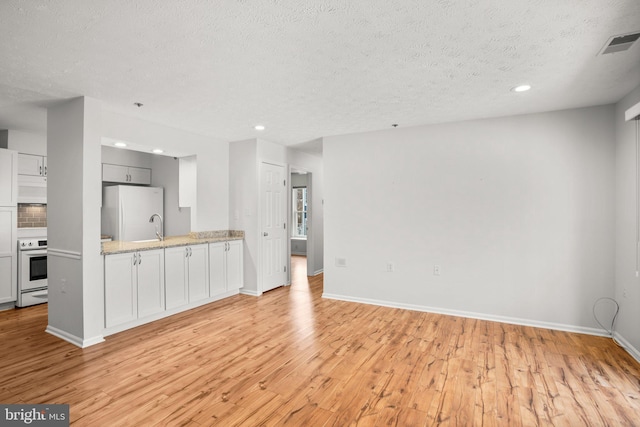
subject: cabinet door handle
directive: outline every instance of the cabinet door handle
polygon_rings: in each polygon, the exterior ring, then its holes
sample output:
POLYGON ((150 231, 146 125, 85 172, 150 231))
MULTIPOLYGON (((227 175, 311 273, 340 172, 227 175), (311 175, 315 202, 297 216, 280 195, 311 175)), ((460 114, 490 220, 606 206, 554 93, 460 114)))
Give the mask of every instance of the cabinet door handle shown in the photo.
POLYGON ((44 169, 44 176, 48 175, 47 174, 47 166, 45 166, 44 169))
POLYGON ((41 176, 43 171, 42 170, 42 166, 40 166, 39 169, 39 173, 41 176))
POLYGON ((134 266, 137 265, 137 255, 135 252, 133 255, 133 264, 134 266))
POLYGON ((141 257, 140 253, 138 251, 138 265, 141 265, 142 260, 141 257))

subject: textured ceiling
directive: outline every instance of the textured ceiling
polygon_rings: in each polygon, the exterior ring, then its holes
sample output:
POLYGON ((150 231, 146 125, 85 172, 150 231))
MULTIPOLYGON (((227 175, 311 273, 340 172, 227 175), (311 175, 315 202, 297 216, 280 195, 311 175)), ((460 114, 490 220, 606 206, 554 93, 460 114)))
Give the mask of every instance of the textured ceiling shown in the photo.
POLYGON ((640 30, 640 0, 356 0, 352 1, 302 0, 163 0, 51 0, 1 0, 0 11, 0 127, 43 131, 43 114, 25 113, 52 100, 84 95, 100 99, 109 110, 230 141, 258 137, 282 144, 314 146, 313 140, 324 136, 388 128, 393 123, 405 126, 580 107, 616 102, 640 83, 640 42, 627 52, 601 56, 596 55, 611 36, 640 30), (534 86, 530 92, 517 94, 508 89, 525 82, 534 86), (261 133, 252 128, 258 122, 268 128, 261 133), (133 102, 143 102, 145 107, 135 108, 133 102))

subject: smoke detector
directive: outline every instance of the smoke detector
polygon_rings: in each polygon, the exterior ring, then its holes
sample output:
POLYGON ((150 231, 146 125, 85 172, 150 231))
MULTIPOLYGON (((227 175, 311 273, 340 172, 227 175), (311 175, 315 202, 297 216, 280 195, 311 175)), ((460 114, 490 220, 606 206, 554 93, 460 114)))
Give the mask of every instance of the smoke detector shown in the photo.
POLYGON ((600 51, 600 55, 625 51, 631 48, 631 47, 640 37, 640 31, 632 33, 614 36, 609 39, 602 50, 600 51))

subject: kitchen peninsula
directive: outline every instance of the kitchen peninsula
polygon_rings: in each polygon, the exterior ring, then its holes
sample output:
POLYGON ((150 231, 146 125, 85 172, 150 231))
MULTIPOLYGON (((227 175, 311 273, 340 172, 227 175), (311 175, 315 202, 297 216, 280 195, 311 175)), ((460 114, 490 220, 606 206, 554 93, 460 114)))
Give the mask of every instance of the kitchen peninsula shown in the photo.
POLYGON ((113 241, 101 243, 104 257, 105 314, 104 335, 109 335, 237 294, 243 285, 243 231, 225 230, 221 231, 193 232, 187 235, 167 237, 163 240, 135 241, 113 241))

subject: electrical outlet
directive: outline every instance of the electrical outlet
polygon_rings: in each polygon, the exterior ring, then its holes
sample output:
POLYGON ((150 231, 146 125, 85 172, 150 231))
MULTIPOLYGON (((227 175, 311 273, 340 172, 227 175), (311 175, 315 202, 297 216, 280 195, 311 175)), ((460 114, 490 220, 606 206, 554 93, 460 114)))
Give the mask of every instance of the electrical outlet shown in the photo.
POLYGON ((61 279, 60 282, 60 292, 64 294, 65 292, 66 294, 66 279, 61 279))
POLYGON ((433 275, 438 276, 442 275, 441 274, 441 269, 440 265, 434 265, 433 268, 433 275))
POLYGON ((346 258, 337 258, 336 256, 335 261, 335 265, 338 267, 347 267, 347 262, 346 258))
POLYGON ((386 267, 386 271, 389 272, 394 272, 395 270, 395 264, 392 262, 387 262, 386 267))
POLYGON ((623 298, 627 298, 627 289, 625 288, 623 288, 623 290, 622 294, 623 298))

